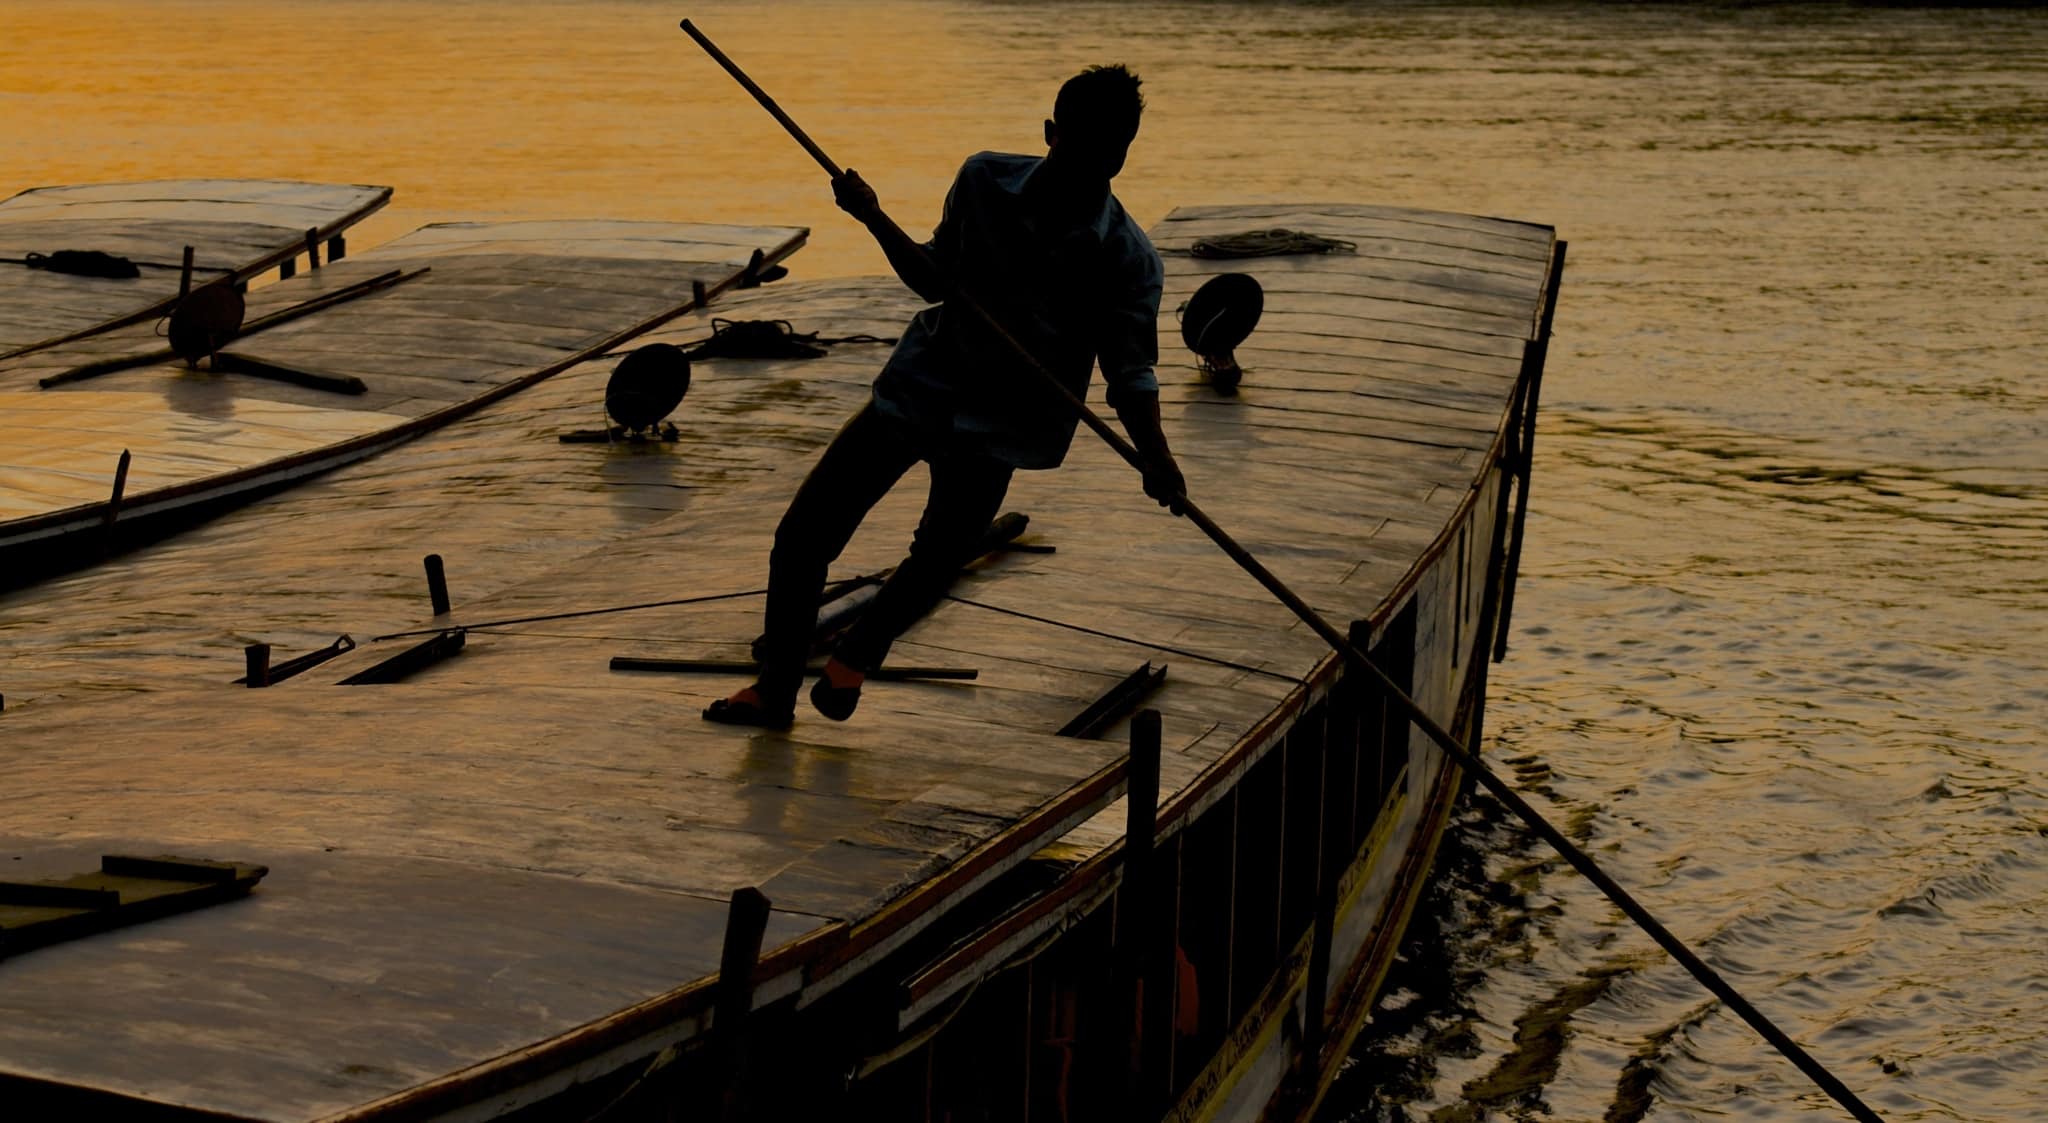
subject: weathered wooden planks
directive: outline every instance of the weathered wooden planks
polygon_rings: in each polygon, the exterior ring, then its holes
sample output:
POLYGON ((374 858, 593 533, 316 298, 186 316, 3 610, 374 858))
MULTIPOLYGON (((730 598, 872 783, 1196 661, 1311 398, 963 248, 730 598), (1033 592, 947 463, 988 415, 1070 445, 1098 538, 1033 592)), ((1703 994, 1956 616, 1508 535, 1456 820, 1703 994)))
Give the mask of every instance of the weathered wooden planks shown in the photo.
POLYGON ((768 945, 776 948, 832 922, 859 921, 1116 759, 1117 748, 932 719, 915 739, 857 723, 760 738, 704 724, 663 690, 519 689, 514 710, 504 688, 430 685, 342 690, 314 683, 235 693, 224 710, 212 695, 140 700, 98 717, 148 734, 95 741, 81 759, 62 709, 9 715, 10 767, 28 801, 10 805, 8 852, 14 871, 76 863, 76 853, 131 838, 136 846, 228 847, 273 871, 253 900, 182 918, 26 955, 9 964, 0 1049, 7 1072, 261 1118, 310 1119, 491 1059, 688 983, 714 967, 726 890, 767 884, 779 909, 768 945), (174 963, 180 984, 107 987, 108 979, 145 979, 174 963))
POLYGON ((0 359, 160 313, 178 295, 184 246, 194 247, 195 284, 225 275, 243 281, 303 251, 307 230, 323 240, 340 233, 387 203, 392 193, 388 187, 249 180, 197 179, 37 188, 0 202, 0 258, 12 259, 64 249, 95 250, 127 257, 144 266, 136 279, 104 279, 69 276, 0 261, 0 359))

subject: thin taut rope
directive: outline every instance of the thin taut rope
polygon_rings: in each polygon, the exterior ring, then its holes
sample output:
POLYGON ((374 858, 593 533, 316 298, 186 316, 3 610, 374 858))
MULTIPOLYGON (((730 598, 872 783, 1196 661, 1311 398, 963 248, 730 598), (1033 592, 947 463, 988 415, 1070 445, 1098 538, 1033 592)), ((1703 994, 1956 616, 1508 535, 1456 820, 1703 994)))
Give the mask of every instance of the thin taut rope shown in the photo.
POLYGON ((768 591, 765 588, 584 610, 578 610, 469 624, 449 624, 443 626, 390 633, 372 637, 369 642, 436 634, 454 627, 461 627, 473 631, 517 624, 540 622, 710 602, 762 595, 768 591))

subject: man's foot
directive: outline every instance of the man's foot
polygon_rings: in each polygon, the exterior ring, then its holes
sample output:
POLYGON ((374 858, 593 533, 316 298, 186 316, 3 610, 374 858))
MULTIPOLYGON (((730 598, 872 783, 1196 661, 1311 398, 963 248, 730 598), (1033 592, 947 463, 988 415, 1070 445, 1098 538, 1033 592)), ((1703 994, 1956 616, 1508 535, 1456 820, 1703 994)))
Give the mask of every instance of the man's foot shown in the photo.
POLYGON ((790 728, 794 721, 793 704, 775 707, 765 703, 756 686, 749 686, 737 692, 729 698, 715 701, 702 712, 703 719, 713 722, 781 730, 790 728))
POLYGON ((857 708, 865 673, 848 666, 835 657, 828 660, 810 693, 811 702, 818 712, 835 721, 846 721, 857 708))

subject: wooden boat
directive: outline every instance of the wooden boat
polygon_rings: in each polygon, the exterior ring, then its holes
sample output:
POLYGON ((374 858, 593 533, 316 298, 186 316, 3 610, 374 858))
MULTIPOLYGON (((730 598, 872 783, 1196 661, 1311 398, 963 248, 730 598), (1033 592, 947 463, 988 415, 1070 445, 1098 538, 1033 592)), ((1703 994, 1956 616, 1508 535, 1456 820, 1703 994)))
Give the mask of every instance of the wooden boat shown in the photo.
MULTIPOLYGON (((752 735, 694 719, 740 678, 610 672, 615 655, 737 656, 758 626, 760 570, 800 459, 864 393, 877 353, 843 347, 824 359, 703 363, 710 433, 794 462, 780 476, 722 487, 655 528, 266 690, 205 688, 92 704, 89 721, 122 737, 82 745, 83 716, 57 704, 2 715, 18 790, 1 843, 16 881, 60 877, 112 853, 169 852, 270 868, 250 898, 0 959, 0 1093, 28 1109, 247 1119, 794 1117, 831 1109, 862 1118, 1305 1118, 1380 986, 1457 788, 1443 757, 1190 529, 1146 502, 1120 461, 1083 443, 1059 472, 1021 475, 1011 494, 1039 548, 987 558, 897 646, 891 662, 970 666, 974 683, 873 683, 855 720, 752 735), (1147 757, 1138 701, 1160 713, 1156 798, 1117 801, 1147 757), (406 685, 333 689, 425 637, 406 685)), ((1324 613, 1344 620, 1431 715, 1477 742, 1488 659, 1504 634, 1538 377, 1562 256, 1547 227, 1370 206, 1184 208, 1157 226, 1173 305, 1219 269, 1250 271, 1266 286, 1267 318, 1238 356, 1249 370, 1236 398, 1219 397, 1187 364, 1161 367, 1169 429, 1202 504, 1324 613), (1357 253, 1214 263, 1180 255, 1193 236, 1282 225, 1357 243, 1357 253)), ((894 332, 909 304, 899 289, 838 283, 739 292, 719 312, 837 334, 894 332)), ((922 499, 909 487, 883 504, 841 563, 849 573, 878 570, 898 555, 922 499)))
POLYGON ((145 326, 36 351, 0 365, 0 403, 6 464, 0 467, 0 588, 93 558, 231 504, 389 448, 613 347, 758 275, 803 244, 803 229, 586 221, 441 224, 249 294, 247 323, 257 326, 311 305, 320 310, 234 339, 206 370, 184 369, 145 326), (137 358, 159 361, 110 371, 137 358))
POLYGON ((324 245, 331 258, 345 254, 344 231, 390 201, 390 187, 259 180, 194 179, 49 187, 26 190, 0 203, 0 360, 163 314, 179 297, 185 247, 193 248, 193 279, 200 283, 223 278, 240 284, 324 245), (128 278, 91 277, 23 267, 30 254, 49 255, 60 250, 87 250, 124 257, 137 265, 139 276, 128 278))

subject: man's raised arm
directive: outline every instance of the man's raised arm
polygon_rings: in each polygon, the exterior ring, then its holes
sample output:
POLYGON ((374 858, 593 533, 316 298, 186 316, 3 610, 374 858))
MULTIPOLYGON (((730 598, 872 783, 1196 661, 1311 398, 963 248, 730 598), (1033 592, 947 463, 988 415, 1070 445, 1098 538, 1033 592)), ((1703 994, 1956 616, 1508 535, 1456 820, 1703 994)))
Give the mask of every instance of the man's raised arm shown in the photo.
POLYGON ((929 253, 882 213, 875 191, 850 167, 833 182, 835 200, 840 207, 865 225, 876 239, 899 278, 916 294, 930 303, 940 303, 949 294, 950 286, 929 253))

